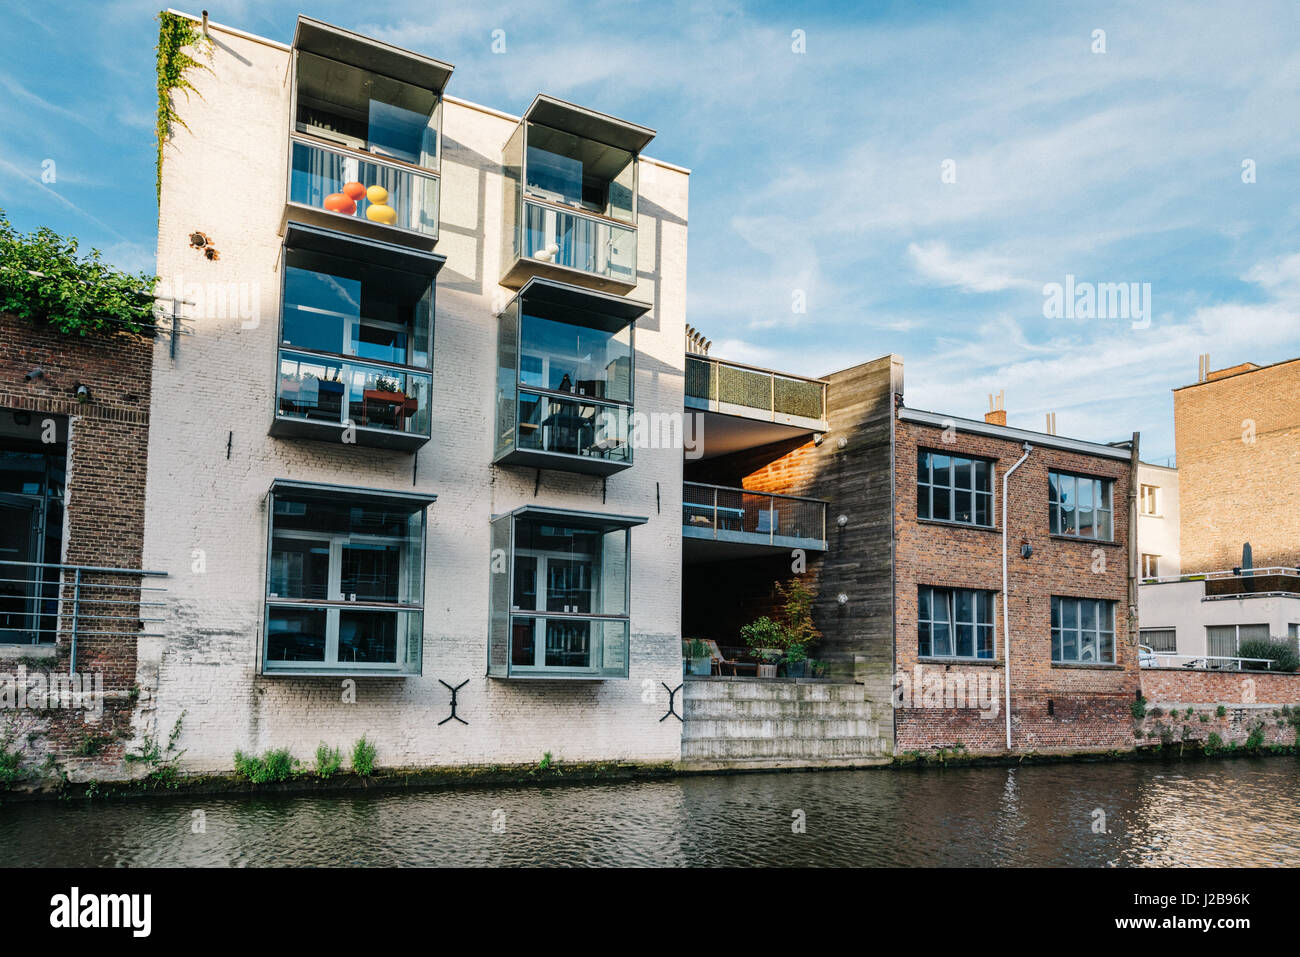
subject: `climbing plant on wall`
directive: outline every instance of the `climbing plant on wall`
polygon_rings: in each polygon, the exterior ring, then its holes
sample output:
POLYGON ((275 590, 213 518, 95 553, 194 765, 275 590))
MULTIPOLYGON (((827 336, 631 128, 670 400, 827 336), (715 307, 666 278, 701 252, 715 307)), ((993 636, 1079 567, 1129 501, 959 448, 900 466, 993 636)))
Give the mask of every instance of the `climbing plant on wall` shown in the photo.
POLYGON ((79 254, 78 241, 43 227, 30 234, 18 233, 0 208, 0 311, 36 322, 46 323, 65 333, 85 336, 94 332, 146 332, 155 326, 153 293, 157 277, 120 271, 104 261, 98 249, 87 255, 79 254))
POLYGON ((157 51, 157 83, 158 99, 156 133, 157 137, 156 190, 159 200, 161 192, 161 176, 164 148, 175 124, 189 129, 175 108, 172 93, 178 90, 184 91, 188 98, 190 90, 197 91, 185 74, 194 69, 210 69, 185 51, 189 47, 196 47, 211 55, 211 41, 202 34, 188 18, 164 11, 159 14, 160 27, 157 51))

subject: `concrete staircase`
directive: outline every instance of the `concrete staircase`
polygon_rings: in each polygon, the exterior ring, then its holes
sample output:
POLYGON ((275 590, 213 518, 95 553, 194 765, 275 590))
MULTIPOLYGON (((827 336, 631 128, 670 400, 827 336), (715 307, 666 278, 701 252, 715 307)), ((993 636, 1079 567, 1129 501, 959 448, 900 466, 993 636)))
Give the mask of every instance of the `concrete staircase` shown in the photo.
POLYGON ((889 762, 892 719, 887 702, 882 708, 867 700, 865 688, 860 684, 794 680, 717 677, 686 679, 683 690, 682 766, 695 769, 862 766, 889 762))

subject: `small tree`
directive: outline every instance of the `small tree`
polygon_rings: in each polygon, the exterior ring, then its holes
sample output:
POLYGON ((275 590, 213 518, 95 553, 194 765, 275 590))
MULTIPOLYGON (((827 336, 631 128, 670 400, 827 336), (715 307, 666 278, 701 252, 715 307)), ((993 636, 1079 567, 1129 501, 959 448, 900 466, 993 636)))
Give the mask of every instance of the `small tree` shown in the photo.
POLYGON ((1237 654, 1244 658, 1268 659, 1272 664, 1266 665, 1261 662, 1241 662, 1243 670, 1265 670, 1287 672, 1295 672, 1300 666, 1300 659, 1295 648, 1289 640, 1275 638, 1267 639, 1259 638, 1240 641, 1237 654))

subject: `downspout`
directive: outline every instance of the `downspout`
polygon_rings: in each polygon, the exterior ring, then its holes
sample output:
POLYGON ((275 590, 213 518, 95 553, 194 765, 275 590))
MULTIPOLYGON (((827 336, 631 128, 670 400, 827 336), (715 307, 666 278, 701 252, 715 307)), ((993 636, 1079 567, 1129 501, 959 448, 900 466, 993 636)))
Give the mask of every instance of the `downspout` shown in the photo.
POLYGON ((1002 599, 1004 624, 1003 637, 1005 664, 1004 682, 1005 686, 1005 705, 1006 747, 1009 752, 1012 748, 1011 715, 1011 649, 1009 621, 1008 564, 1007 560, 1008 538, 1007 532, 1009 513, 1007 505, 1008 497, 1008 479, 1028 458, 1032 449, 1031 444, 1027 442, 1023 444, 1024 455, 1002 476, 1002 599))

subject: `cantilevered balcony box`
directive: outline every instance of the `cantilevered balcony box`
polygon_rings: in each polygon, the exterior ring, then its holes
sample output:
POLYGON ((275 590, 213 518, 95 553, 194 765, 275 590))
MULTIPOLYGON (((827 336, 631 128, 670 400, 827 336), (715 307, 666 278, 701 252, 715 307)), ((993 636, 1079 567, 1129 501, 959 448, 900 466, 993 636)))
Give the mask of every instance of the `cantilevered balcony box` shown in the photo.
POLYGON ((432 250, 437 239, 440 177, 442 97, 452 66, 306 17, 299 18, 294 42, 287 200, 282 225, 293 219, 432 250))
POLYGON ((430 439, 431 372, 434 328, 434 280, 446 257, 293 222, 287 225, 281 267, 283 280, 279 349, 277 353, 271 435, 288 438, 313 439, 413 452, 430 439))
POLYGON ((494 463, 606 475, 633 465, 628 423, 633 409, 635 321, 649 310, 649 304, 536 277, 529 280, 499 316, 497 409, 494 463))
POLYGON ((653 137, 655 131, 544 95, 537 96, 503 149, 504 217, 501 284, 518 289, 531 277, 540 276, 620 294, 628 293, 637 283, 637 166, 639 153, 653 137))
POLYGON ((267 571, 261 671, 265 675, 331 675, 399 677, 421 674, 426 512, 436 495, 336 486, 277 479, 268 493, 267 571))
POLYGON ((528 506, 493 518, 491 529, 490 618, 488 675, 495 678, 592 680, 627 678, 629 673, 630 615, 630 528, 648 522, 647 518, 528 506))

